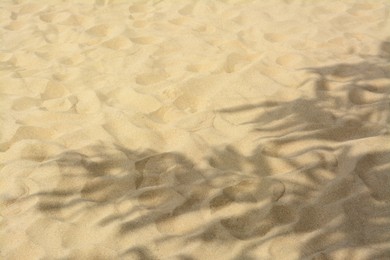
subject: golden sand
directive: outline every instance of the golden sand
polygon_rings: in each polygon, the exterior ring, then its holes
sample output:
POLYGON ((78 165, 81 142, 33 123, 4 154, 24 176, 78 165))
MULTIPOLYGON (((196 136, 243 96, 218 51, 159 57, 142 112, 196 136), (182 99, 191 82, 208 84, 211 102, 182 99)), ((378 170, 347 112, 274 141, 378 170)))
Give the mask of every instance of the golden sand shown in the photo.
POLYGON ((1 0, 0 5, 0 139, 0 258, 8 260, 39 259, 212 259, 278 259, 390 259, 390 111, 389 107, 390 81, 390 2, 385 0, 327 1, 284 0, 246 1, 106 1, 15 1, 1 0))

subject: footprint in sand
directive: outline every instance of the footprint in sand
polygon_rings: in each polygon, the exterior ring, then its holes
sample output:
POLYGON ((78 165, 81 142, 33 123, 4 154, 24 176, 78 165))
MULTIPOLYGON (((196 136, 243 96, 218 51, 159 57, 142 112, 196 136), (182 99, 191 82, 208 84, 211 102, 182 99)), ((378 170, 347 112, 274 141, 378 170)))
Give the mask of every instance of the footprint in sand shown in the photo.
POLYGON ((132 44, 130 40, 126 37, 122 36, 118 36, 104 42, 103 45, 104 46, 111 49, 116 50, 121 50, 126 49, 132 46, 132 44))
POLYGON ((40 102, 40 100, 35 98, 24 97, 16 99, 13 103, 12 108, 13 109, 17 111, 22 111, 30 109, 38 106, 40 102))
POLYGON ((96 25, 86 30, 86 34, 87 33, 94 36, 99 37, 104 37, 110 34, 111 30, 111 27, 109 25, 103 24, 99 24, 101 25, 96 25))
POLYGON ((81 191, 81 197, 91 201, 103 203, 112 201, 120 198, 126 195, 135 190, 136 183, 135 185, 136 180, 135 176, 119 177, 121 178, 108 176, 106 177, 98 177, 94 179, 87 182, 81 191))
POLYGON ((185 199, 185 198, 173 189, 167 188, 157 188, 159 189, 148 190, 142 193, 138 196, 138 203, 142 206, 148 208, 154 208, 159 209, 168 207, 171 205, 179 205, 183 203, 185 199))
POLYGON ((155 155, 136 162, 135 165, 136 169, 142 174, 137 184, 137 187, 145 187, 154 186, 158 185, 165 184, 169 185, 174 183, 189 184, 196 182, 202 178, 198 171, 195 171, 193 163, 181 155, 173 153, 165 153, 163 154, 155 155))
POLYGON ((303 60, 302 56, 301 55, 293 54, 286 54, 281 56, 280 56, 276 59, 276 63, 282 66, 293 67, 299 66, 303 60))
POLYGON ((57 81, 49 81, 46 86, 45 90, 44 91, 41 95, 41 98, 44 100, 53 99, 63 97, 68 93, 67 89, 62 84, 57 81))
POLYGON ((147 4, 143 4, 139 3, 141 4, 134 4, 130 6, 129 5, 128 11, 129 9, 129 12, 133 14, 134 13, 136 14, 150 12, 151 10, 151 9, 147 4))
POLYGON ((290 37, 286 34, 274 33, 265 33, 264 35, 264 39, 270 42, 274 43, 279 42, 285 41, 290 37))
POLYGON ((366 155, 357 162, 355 169, 355 171, 359 177, 365 184, 374 198, 378 200, 386 201, 390 200, 390 152, 386 152, 378 153, 380 152, 366 155))
POLYGON ((209 191, 208 187, 204 186, 193 186, 187 188, 192 191, 190 191, 183 203, 179 205, 172 211, 168 213, 161 215, 158 219, 155 224, 158 231, 164 234, 172 234, 177 235, 184 234, 191 231, 197 230, 204 222, 204 214, 201 209, 202 204, 205 200, 207 196, 209 191))
POLYGON ((168 21, 170 23, 178 26, 188 23, 190 20, 191 22, 191 19, 187 17, 177 17, 179 18, 174 18, 168 21))
POLYGON ((27 24, 25 22, 19 21, 13 21, 8 24, 9 25, 4 26, 4 28, 9 30, 12 31, 17 31, 23 29, 27 24))
POLYGON ((260 237, 264 235, 270 231, 272 227, 272 222, 266 219, 266 215, 265 210, 251 210, 247 212, 238 216, 225 218, 220 222, 225 229, 234 237, 238 239, 243 240, 250 239, 256 237, 260 237))
POLYGON ((146 20, 137 20, 133 22, 133 26, 136 28, 143 28, 147 26, 148 25, 150 25, 150 22, 146 20))
POLYGON ((358 105, 362 105, 375 103, 381 101, 385 101, 387 97, 378 91, 379 89, 374 87, 366 86, 356 86, 354 85, 350 90, 348 93, 348 97, 350 101, 354 104, 358 105))
POLYGON ((36 13, 46 8, 45 5, 43 5, 35 3, 28 3, 21 6, 18 12, 19 15, 24 15, 29 14, 36 13))
POLYGON ((10 141, 10 143, 14 143, 19 141, 21 140, 28 139, 47 140, 47 138, 51 138, 55 134, 55 130, 49 129, 51 128, 46 128, 34 126, 20 126, 16 131, 16 132, 10 141))
POLYGON ((85 17, 80 15, 70 14, 64 21, 60 23, 62 25, 78 27, 83 27, 86 23, 87 22, 85 17))
POLYGON ((135 80, 137 84, 144 85, 150 85, 158 83, 168 78, 169 76, 169 74, 164 71, 156 71, 154 72, 149 72, 140 74, 136 76, 135 80))
POLYGON ((210 202, 210 210, 213 212, 228 206, 234 202, 245 203, 255 203, 264 201, 275 202, 279 201, 285 192, 285 185, 281 181, 268 179, 269 178, 264 178, 258 181, 251 179, 241 181, 236 184, 227 187, 223 189, 221 194, 213 198, 210 202))
POLYGON ((139 37, 130 38, 130 40, 134 43, 143 45, 154 44, 158 41, 158 38, 150 36, 144 36, 142 37, 143 36, 139 37))
POLYGON ((195 4, 189 4, 179 10, 178 13, 184 16, 190 16, 193 12, 193 10, 195 6, 195 4))
POLYGON ((184 95, 180 95, 174 102, 174 105, 179 109, 187 112, 194 113, 197 111, 198 104, 198 100, 194 95, 190 94, 182 94, 184 95))
POLYGON ((228 73, 232 73, 237 71, 249 64, 250 64, 253 59, 248 55, 244 55, 237 53, 232 53, 227 56, 226 61, 224 67, 225 72, 228 73))
POLYGON ((241 240, 245 240, 263 236, 267 234, 271 229, 279 225, 287 224, 293 222, 295 217, 295 212, 292 207, 280 204, 273 204, 268 210, 263 208, 259 209, 249 210, 243 214, 236 216, 225 218, 221 220, 221 224, 229 231, 231 235, 241 240))
POLYGON ((140 175, 136 184, 137 189, 147 189, 138 196, 138 203, 143 206, 150 209, 158 209, 155 225, 159 232, 166 234, 182 234, 191 230, 195 230, 203 222, 203 214, 201 210, 201 205, 205 200, 210 190, 208 186, 197 184, 204 179, 194 167, 194 164, 189 160, 179 154, 171 153, 164 153, 151 156, 136 162, 135 167, 140 175), (174 185, 171 189, 165 187, 174 185))

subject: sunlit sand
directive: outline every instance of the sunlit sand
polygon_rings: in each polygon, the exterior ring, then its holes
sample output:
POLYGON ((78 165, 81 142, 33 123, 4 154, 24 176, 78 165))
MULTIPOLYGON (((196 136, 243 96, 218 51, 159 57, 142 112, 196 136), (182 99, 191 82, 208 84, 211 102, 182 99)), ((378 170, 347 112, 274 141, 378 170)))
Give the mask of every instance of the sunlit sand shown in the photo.
POLYGON ((303 0, 227 1, 118 1, 105 0, 44 1, 2 0, 0 4, 0 258, 9 260, 54 259, 179 259, 183 260, 316 259, 390 259, 390 109, 390 3, 386 0, 307 1, 303 0))

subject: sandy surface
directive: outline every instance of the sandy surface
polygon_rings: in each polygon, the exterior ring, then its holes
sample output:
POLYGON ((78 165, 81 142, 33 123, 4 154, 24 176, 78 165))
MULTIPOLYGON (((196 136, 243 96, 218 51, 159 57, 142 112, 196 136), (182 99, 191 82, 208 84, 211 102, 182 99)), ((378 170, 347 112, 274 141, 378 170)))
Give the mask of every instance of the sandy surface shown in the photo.
POLYGON ((241 259, 390 259, 390 97, 390 2, 385 0, 341 1, 270 0, 266 1, 86 1, 0 1, 0 125, 0 259, 30 259, 241 259))

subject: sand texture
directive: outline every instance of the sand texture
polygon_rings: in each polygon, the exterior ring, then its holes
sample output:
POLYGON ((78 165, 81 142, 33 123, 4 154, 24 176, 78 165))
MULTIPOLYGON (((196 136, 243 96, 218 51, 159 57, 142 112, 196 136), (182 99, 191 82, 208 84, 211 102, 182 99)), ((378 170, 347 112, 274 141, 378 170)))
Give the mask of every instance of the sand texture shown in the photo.
POLYGON ((386 0, 285 0, 243 1, 193 0, 134 1, 98 0, 48 1, 0 0, 0 259, 11 260, 130 259, 223 260, 302 260, 353 260, 390 259, 390 3, 386 0))

